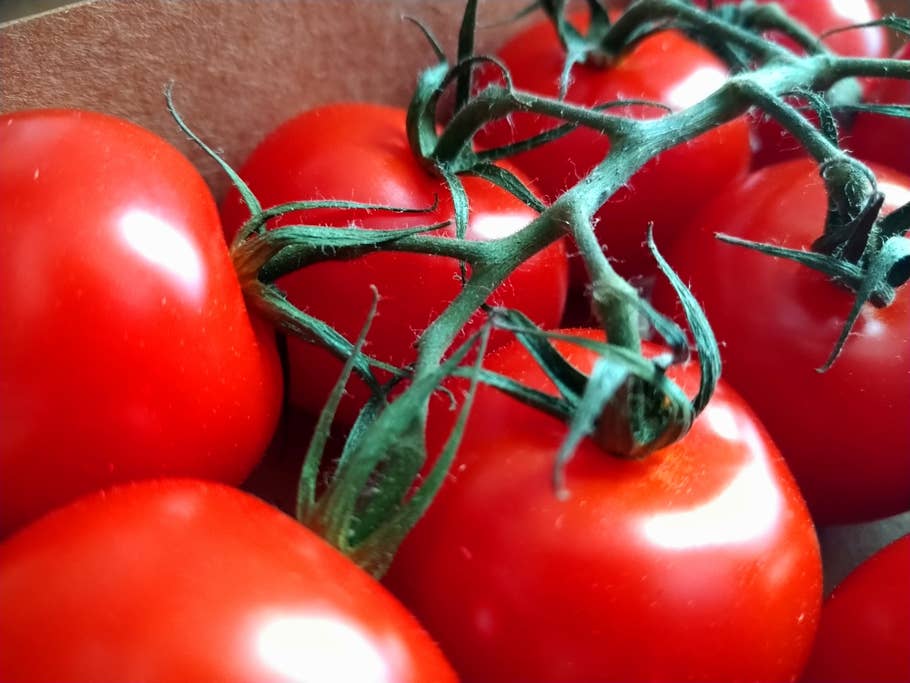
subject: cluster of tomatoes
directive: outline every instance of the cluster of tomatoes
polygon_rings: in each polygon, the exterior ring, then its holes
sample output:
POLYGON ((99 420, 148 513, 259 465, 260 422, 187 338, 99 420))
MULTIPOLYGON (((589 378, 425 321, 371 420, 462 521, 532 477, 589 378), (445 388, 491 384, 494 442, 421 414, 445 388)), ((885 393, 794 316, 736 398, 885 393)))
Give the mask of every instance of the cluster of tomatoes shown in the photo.
MULTIPOLYGON (((662 281, 643 242, 652 223, 657 244, 703 306, 721 346, 725 380, 684 439, 642 460, 619 460, 584 440, 565 472, 565 496, 555 496, 550 475, 567 426, 487 385, 479 387, 450 476, 379 582, 280 509, 289 507, 307 437, 341 373, 344 361, 310 340, 277 336, 244 296, 229 246, 251 215, 237 187, 218 206, 196 168, 165 141, 133 124, 95 112, 42 109, 0 115, 1 290, 5 294, 0 359, 0 679, 12 681, 136 680, 383 681, 908 681, 910 676, 910 536, 893 544, 857 571, 822 606, 822 570, 815 526, 875 519, 910 509, 910 295, 900 287, 888 306, 866 304, 836 364, 820 374, 856 296, 818 271, 715 240, 715 232, 807 250, 823 230, 829 200, 817 166, 782 128, 757 116, 733 120, 650 160, 597 214, 598 237, 617 270, 649 291, 657 309, 678 317, 676 295, 662 281)), ((382 230, 440 224, 430 235, 455 237, 454 204, 446 184, 411 151, 404 110, 364 102, 321 106, 287 121, 265 138, 238 172, 262 206, 327 199, 409 209, 414 213, 340 206, 289 211, 267 223, 272 231, 300 224, 382 230)), ((414 363, 416 339, 462 290, 457 259, 379 249, 352 259, 320 261, 277 279, 292 306, 354 341, 380 292, 364 352, 397 368, 414 363)), ((633 98, 680 111, 704 99, 729 77, 726 66, 707 49, 676 31, 649 34, 609 64, 576 64, 565 98, 584 107, 633 98)), ((603 331, 584 328, 586 274, 571 245, 560 241, 538 251, 491 293, 488 304, 520 310, 544 330, 572 324, 577 338, 602 341, 603 331)), ((874 170, 887 213, 910 203, 910 120, 864 112, 845 122, 841 143, 874 170)), ((610 153, 606 136, 581 128, 508 159, 512 171, 550 203, 610 153)), ((507 43, 498 54, 517 89, 556 97, 564 64, 563 48, 551 23, 541 21, 507 43)), ((487 179, 462 178, 470 209, 465 240, 493 241, 517 234, 538 212, 487 179)), ((483 366, 546 394, 556 388, 528 351, 499 330, 483 366)), ((834 0, 780 2, 815 32, 877 18, 872 0, 856 0, 846 16, 834 0)), ((524 112, 488 125, 475 139, 481 150, 528 138, 556 125, 544 116, 524 112)), ((883 27, 833 33, 826 45, 845 56, 886 57, 892 53, 883 27)), ((910 80, 871 79, 863 85, 868 103, 910 104, 910 80)), ((370 393, 367 385, 353 376, 336 416, 336 433, 351 428, 370 393)), ((433 400, 426 438, 431 453, 442 448, 452 423, 446 402, 433 400)), ((582 342, 561 341, 556 348, 580 372, 591 373, 599 355, 582 342)), ((694 394, 699 370, 687 365, 669 371, 683 389, 694 394)), ((640 103, 620 110, 631 118, 660 117, 665 109, 640 103)), ((479 312, 463 334, 484 323, 479 312)))

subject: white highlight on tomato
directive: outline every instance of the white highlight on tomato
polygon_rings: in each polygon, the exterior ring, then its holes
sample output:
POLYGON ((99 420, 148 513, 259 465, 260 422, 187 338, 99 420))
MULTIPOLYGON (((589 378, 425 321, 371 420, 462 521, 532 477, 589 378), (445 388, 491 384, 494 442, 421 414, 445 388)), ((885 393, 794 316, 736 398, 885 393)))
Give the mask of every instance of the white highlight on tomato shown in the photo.
POLYGON ((888 203, 896 208, 905 204, 910 203, 910 189, 904 187, 898 184, 884 180, 879 180, 877 183, 879 189, 885 196, 888 203))
POLYGON ((120 220, 120 231, 128 246, 149 262, 160 267, 166 272, 178 279, 181 285, 198 290, 203 279, 203 265, 195 246, 187 237, 176 230, 165 221, 143 210, 134 209, 125 213, 120 220))
MULTIPOLYGON (((762 536, 775 527, 783 505, 783 499, 775 484, 774 476, 767 461, 758 458, 741 470, 724 489, 707 502, 691 509, 654 515, 643 523, 643 534, 653 543, 665 548, 680 550, 749 542, 762 536)), ((754 427, 722 408, 709 407, 700 417, 722 439, 749 442, 748 452, 759 453, 763 451, 762 440, 754 427)))
POLYGON ((260 627, 256 639, 257 652, 269 667, 294 681, 323 681, 327 683, 377 683, 389 681, 390 675, 384 655, 357 628, 345 622, 343 617, 335 615, 320 616, 287 616, 271 619, 260 627))
POLYGON ((517 232, 529 222, 527 212, 511 213, 487 214, 476 216, 471 223, 471 230, 477 239, 487 241, 507 237, 517 232))
POLYGON ((702 67, 695 70, 682 81, 668 91, 666 103, 675 110, 687 108, 697 103, 721 87, 728 80, 728 73, 721 67, 702 67))
POLYGON ((835 13, 847 20, 845 23, 859 23, 871 21, 875 18, 872 13, 871 8, 865 3, 854 0, 833 0, 832 7, 835 13))

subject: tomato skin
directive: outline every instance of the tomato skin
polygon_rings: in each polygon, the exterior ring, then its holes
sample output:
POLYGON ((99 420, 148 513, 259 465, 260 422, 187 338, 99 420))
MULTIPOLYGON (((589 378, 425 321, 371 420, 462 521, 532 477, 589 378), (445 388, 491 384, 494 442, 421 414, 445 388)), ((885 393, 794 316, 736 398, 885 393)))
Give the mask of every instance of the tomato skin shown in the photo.
POLYGON ((0 371, 3 399, 0 406, 0 534, 7 532, 83 493, 119 482, 162 475, 179 475, 241 483, 265 450, 280 412, 282 379, 272 331, 263 322, 250 319, 222 234, 216 206, 201 176, 174 147, 140 127, 105 115, 69 110, 9 113, 0 117, 0 195, 2 199, 0 289, 3 293, 4 327, 0 341, 0 371))
POLYGON ((296 681, 447 682, 456 680, 440 652, 410 614, 374 580, 313 533, 259 499, 222 485, 190 480, 160 480, 127 485, 87 497, 48 515, 0 545, 0 666, 4 680, 28 681, 296 681))
MULTIPOLYGON (((862 113, 857 116, 849 137, 843 145, 853 150, 856 155, 863 159, 887 165, 910 176, 910 120, 870 113, 862 113)), ((902 79, 880 79, 870 83, 867 92, 866 101, 881 104, 899 104, 910 105, 910 80, 902 79)), ((910 60, 910 42, 895 55, 896 59, 910 60)))
MULTIPOLYGON (((854 295, 809 268, 715 240, 715 231, 796 249, 807 248, 823 231, 827 199, 816 165, 808 160, 794 160, 763 169, 719 194, 667 251, 667 258, 701 303, 721 345, 725 376, 755 410, 784 454, 818 524, 843 523, 887 516, 910 508, 910 408, 908 334, 910 327, 910 291, 900 288, 893 304, 880 310, 866 304, 837 362, 825 374, 816 372, 831 352, 853 305, 854 295)), ((910 200, 910 178, 873 166, 886 197, 886 211, 910 200)), ((668 287, 661 282, 654 293, 657 306, 666 311, 675 311, 675 301, 668 287)))
MULTIPOLYGON (((454 235, 454 209, 445 183, 427 172, 409 148, 405 130, 405 112, 399 108, 353 103, 321 107, 292 118, 270 134, 254 151, 240 172, 264 206, 302 199, 341 199, 399 207, 428 208, 438 200, 438 209, 429 213, 406 215, 385 212, 319 211, 296 212, 270 223, 272 228, 301 222, 332 226, 386 229, 425 225, 452 219, 453 225, 434 234, 454 235)), ((460 291, 458 263, 445 257, 385 252, 349 261, 323 262, 305 268, 278 281, 292 303, 332 325, 349 339, 355 340, 364 323, 373 297, 369 285, 376 284, 380 295, 378 314, 372 325, 365 351, 376 357, 402 366, 416 359, 413 347, 421 332, 460 291)), ((521 266, 491 297, 489 301, 520 309, 544 327, 559 323, 565 302, 568 275, 564 246, 559 242, 547 248, 521 266)), ((516 232, 536 217, 536 213, 503 190, 481 179, 463 177, 471 208, 466 238, 474 240, 493 240, 516 232)), ((321 410, 341 370, 341 363, 317 346, 292 339, 289 343, 290 400, 314 414, 321 410)), ((249 216, 234 190, 223 201, 222 212, 226 231, 232 236, 249 216)), ((368 394, 359 378, 353 378, 347 389, 354 399, 343 401, 338 416, 340 422, 351 424, 368 394)))
MULTIPOLYGON (((453 471, 434 503, 401 548, 385 581, 439 641, 464 681, 548 681, 770 681, 795 680, 808 656, 821 599, 821 571, 818 545, 807 510, 778 452, 742 401, 724 384, 684 441, 636 463, 610 457, 585 440, 566 470, 567 500, 558 500, 550 484, 554 456, 567 431, 564 425, 488 388, 480 388, 453 471)), ((554 390, 524 350, 510 345, 491 355, 485 366, 541 389, 554 390)), ((573 345, 557 345, 577 368, 590 372, 594 354, 573 345)), ((697 380, 697 370, 691 366, 680 371, 688 391, 697 380)), ((597 330, 573 330, 595 339, 597 330)))
MULTIPOLYGON (((651 159, 598 213, 598 235, 614 265, 625 276, 649 274, 657 269, 645 245, 648 221, 653 220, 657 237, 672 233, 676 226, 710 197, 718 187, 747 171, 750 154, 746 120, 738 119, 651 159)), ((724 65, 706 50, 675 32, 663 32, 640 41, 607 68, 576 65, 565 100, 574 104, 593 105, 623 99, 642 99, 662 103, 678 110, 698 102, 724 83, 728 74, 724 65)), ((550 202, 585 175, 609 153, 609 139, 598 133, 581 127, 564 137, 509 159, 532 179, 550 202)), ((564 61, 564 51, 549 20, 538 22, 508 41, 497 54, 509 69, 516 88, 551 97, 558 97, 558 84, 564 61)), ((530 137, 559 124, 555 119, 528 113, 515 113, 507 119, 493 122, 477 134, 479 146, 494 147, 530 137)), ((610 111, 637 118, 656 118, 664 112, 658 108, 637 106, 610 111)), ((477 78, 478 89, 499 76, 495 70, 484 70, 477 78)), ((587 279, 580 259, 574 259, 573 279, 580 283, 587 279)), ((588 19, 577 15, 577 23, 584 28, 588 19)))
POLYGON ((910 536, 904 536, 877 553, 847 577, 824 604, 813 654, 802 681, 806 683, 851 683, 857 681, 872 683, 905 683, 910 680, 910 556, 910 536))

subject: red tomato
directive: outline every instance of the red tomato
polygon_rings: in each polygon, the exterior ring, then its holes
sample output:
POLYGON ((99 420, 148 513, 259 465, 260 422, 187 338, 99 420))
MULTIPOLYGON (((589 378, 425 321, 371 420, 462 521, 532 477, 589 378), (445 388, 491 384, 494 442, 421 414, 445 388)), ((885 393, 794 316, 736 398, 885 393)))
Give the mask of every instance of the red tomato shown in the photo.
MULTIPOLYGON (((598 213, 598 235, 615 267, 625 276, 654 272, 657 268, 644 244, 648 221, 654 220, 658 242, 727 182, 746 171, 749 161, 748 127, 744 119, 733 121, 653 159, 598 213)), ((675 32, 663 32, 640 41, 607 68, 577 64, 565 100, 576 104, 591 105, 624 99, 642 99, 660 102, 678 111, 701 100, 725 82, 728 70, 711 53, 675 32)), ((609 151, 609 140, 595 131, 580 128, 560 139, 511 158, 515 165, 533 179, 548 200, 553 200, 602 161, 609 151)), ((558 84, 564 61, 564 51, 549 20, 535 24, 508 42, 498 53, 510 70, 517 88, 551 97, 558 96, 558 84)), ((488 148, 531 137, 558 124, 555 119, 522 112, 491 124, 477 134, 478 143, 488 148)), ((656 118, 663 113, 659 108, 638 106, 625 109, 624 114, 637 118, 656 118)), ((574 259, 576 281, 586 281, 580 259, 574 259)), ((477 78, 480 87, 497 72, 486 71, 477 78)))
MULTIPOLYGON (((867 113, 858 115, 845 146, 850 148, 861 158, 888 165, 910 176, 910 119, 867 113)), ((873 81, 867 93, 867 101, 878 104, 897 104, 910 105, 910 80, 902 79, 883 79, 873 81)), ((894 56, 899 59, 910 60, 910 42, 894 56)))
POLYGON ((7 681, 258 681, 438 683, 456 681, 450 667, 414 618, 372 578, 307 529, 265 503, 228 487, 191 480, 162 480, 129 485, 85 498, 36 522, 0 545, 0 670, 7 681))
MULTIPOLYGON (((815 34, 821 34, 829 30, 850 25, 865 23, 881 18, 881 13, 874 0, 757 0, 758 4, 778 3, 781 8, 815 34)), ((804 155, 803 147, 788 133, 774 121, 761 114, 756 114, 753 121, 754 132, 753 145, 753 167, 758 168, 787 159, 804 155)), ((860 57, 886 57, 889 51, 888 31, 881 27, 869 27, 836 33, 823 39, 823 45, 836 54, 860 57)), ((797 52, 803 53, 795 42, 773 31, 769 38, 797 52)), ((705 0, 697 0, 697 5, 706 6, 705 0)))
POLYGON ((834 592, 823 606, 819 629, 812 656, 802 683, 905 683, 910 680, 910 536, 905 536, 879 552, 853 572, 834 592))
POLYGON ((3 379, 0 407, 0 534, 82 494, 117 482, 162 475, 182 475, 240 483, 266 449, 280 411, 281 373, 272 332, 264 323, 250 319, 225 243, 214 202, 201 176, 177 150, 155 135, 125 121, 94 113, 63 110, 12 113, 0 117, 0 230, 5 246, 0 257, 0 287, 4 303, 4 325, 0 345, 0 375, 3 379))
MULTIPOLYGON (((425 225, 455 218, 450 195, 443 181, 428 172, 410 150, 405 129, 405 111, 371 104, 340 104, 311 110, 281 125, 258 146, 240 172, 265 207, 294 200, 339 199, 400 207, 430 207, 438 199, 438 209, 430 213, 406 215, 378 212, 328 210, 297 212, 272 222, 270 227, 301 223, 347 227, 353 224, 374 230, 425 225)), ((460 291, 458 263, 451 259, 413 254, 385 252, 350 261, 337 261, 314 264, 280 280, 291 302, 308 313, 327 322, 353 341, 364 324, 373 297, 369 285, 376 284, 381 298, 377 316, 371 328, 366 351, 377 358, 401 365, 414 361, 414 344, 421 332, 460 291)), ((490 302, 521 309, 541 326, 556 326, 562 314, 567 286, 567 263, 562 243, 553 245, 525 263, 491 297, 490 302)), ((517 232, 537 215, 513 196, 482 179, 463 178, 471 209, 467 239, 492 240, 517 232)), ((341 370, 342 364, 318 346, 290 339, 289 349, 291 401, 312 412, 321 410, 341 370)), ((233 235, 249 215, 235 190, 223 202, 222 214, 228 235, 233 235)), ((368 393, 359 379, 353 379, 349 389, 356 398, 342 403, 339 420, 351 424, 368 393)), ((436 234, 454 235, 454 224, 436 234)))
MULTIPOLYGON (((725 378, 740 391, 764 423, 787 459, 818 524, 866 520, 910 509, 910 353, 907 346, 910 327, 910 291, 900 288, 893 304, 883 309, 866 305, 836 364, 823 375, 816 371, 828 358, 853 305, 854 295, 819 273, 788 260, 774 258, 715 240, 716 231, 755 241, 771 242, 795 249, 807 248, 823 231, 827 204, 825 189, 813 161, 797 160, 766 168, 719 194, 667 251, 668 259, 702 304, 721 345, 725 378)), ((910 200, 910 178, 876 168, 888 211, 910 200)), ((657 306, 670 311, 675 300, 665 285, 655 291, 657 306)))
MULTIPOLYGON (((590 441, 582 443, 566 471, 567 500, 556 497, 550 481, 555 454, 567 433, 565 425, 487 387, 479 390, 453 472, 430 509, 401 547, 386 582, 437 639, 464 681, 582 682, 621 681, 794 681, 809 655, 821 600, 821 569, 817 542, 808 512, 778 452, 744 403, 724 384, 684 440, 641 461, 623 461, 603 452, 590 441)), ((514 344, 490 356, 485 366, 542 390, 554 389, 524 349, 514 344)), ((573 344, 556 345, 581 371, 590 372, 597 355, 573 344)), ((691 365, 675 373, 688 392, 697 386, 698 371, 691 365)), ((577 329, 573 332, 595 339, 602 332, 577 329)))

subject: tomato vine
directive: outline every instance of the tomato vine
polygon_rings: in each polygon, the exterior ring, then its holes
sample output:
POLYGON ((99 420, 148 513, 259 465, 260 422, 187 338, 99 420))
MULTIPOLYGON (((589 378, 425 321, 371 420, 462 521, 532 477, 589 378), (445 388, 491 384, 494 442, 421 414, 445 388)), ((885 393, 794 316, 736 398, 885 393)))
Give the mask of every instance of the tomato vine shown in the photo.
MULTIPOLYGON (((795 136, 818 162, 830 196, 827 227, 813 254, 787 254, 760 246, 774 255, 796 258, 854 288, 857 304, 827 365, 834 361, 861 306, 868 300, 886 306, 891 292, 910 276, 906 231, 909 207, 878 219, 879 200, 872 171, 838 147, 837 128, 823 95, 858 77, 910 78, 910 62, 894 59, 847 57, 833 55, 777 8, 745 5, 735 18, 721 8, 708 12, 682 0, 639 0, 612 23, 602 3, 589 0, 593 23, 585 36, 565 21, 565 2, 541 2, 559 27, 567 47, 566 80, 577 62, 606 62, 651 31, 680 28, 725 59, 734 73, 715 92, 689 108, 642 121, 609 112, 612 103, 592 108, 519 90, 512 85, 506 67, 492 58, 472 54, 477 1, 467 0, 456 63, 448 63, 440 46, 433 44, 440 62, 422 72, 408 115, 410 145, 427 170, 445 180, 455 208, 456 237, 451 239, 422 234, 439 225, 398 231, 376 231, 298 226, 265 232, 265 223, 278 214, 339 203, 294 203, 264 211, 242 180, 222 162, 252 214, 231 248, 246 292, 255 306, 292 331, 324 345, 370 382, 375 397, 360 416, 323 499, 315 496, 320 450, 330 419, 323 420, 304 470, 300 516, 377 575, 383 573, 396 547, 438 489, 458 442, 457 429, 428 479, 415 483, 428 456, 424 436, 428 402, 449 375, 459 374, 492 384, 552 412, 562 412, 572 426, 570 439, 589 436, 611 455, 637 459, 682 437, 710 398, 720 371, 718 346, 696 302, 663 262, 652 240, 651 251, 683 301, 701 370, 701 385, 694 399, 671 387, 666 368, 689 360, 689 345, 683 329, 657 312, 614 269, 593 231, 594 215, 648 160, 759 107, 795 136), (394 250, 456 258, 464 264, 462 290, 446 309, 420 335, 414 367, 398 368, 371 358, 328 325, 288 306, 274 282, 282 275, 320 260, 346 258, 378 250, 394 250), (527 259, 551 243, 566 237, 574 242, 592 279, 593 303, 608 340, 603 372, 579 377, 550 346, 545 335, 518 316, 493 311, 486 328, 452 351, 460 331, 496 288, 527 259), (549 206, 543 206, 516 176, 490 164, 496 157, 552 139, 581 126, 610 138, 610 155, 549 206), (516 331, 560 389, 562 405, 523 389, 519 383, 485 373, 477 361, 469 370, 458 367, 496 324, 516 331), (468 173, 493 181, 541 212, 535 220, 511 236, 482 243, 463 241, 468 205, 461 178, 468 173), (557 118, 565 124, 536 138, 496 150, 475 151, 472 138, 489 122, 522 111, 557 118), (640 355, 642 320, 659 334, 670 351, 646 360, 640 355), (483 62, 501 72, 503 81, 473 92, 472 70, 483 62), (808 122, 786 98, 795 93, 806 95, 820 113, 821 129, 808 122), (392 401, 372 373, 378 366, 406 385, 392 401), (764 29, 780 30, 808 51, 804 56, 761 37, 764 29), (458 108, 445 125, 440 127, 442 94, 454 84, 458 108), (357 516, 366 508, 371 521, 364 526, 357 516)), ((572 451, 569 447, 557 460, 555 480, 572 451)), ((880 23, 907 32, 907 24, 892 18, 880 23)), ((390 207, 346 205, 365 210, 390 207)))

